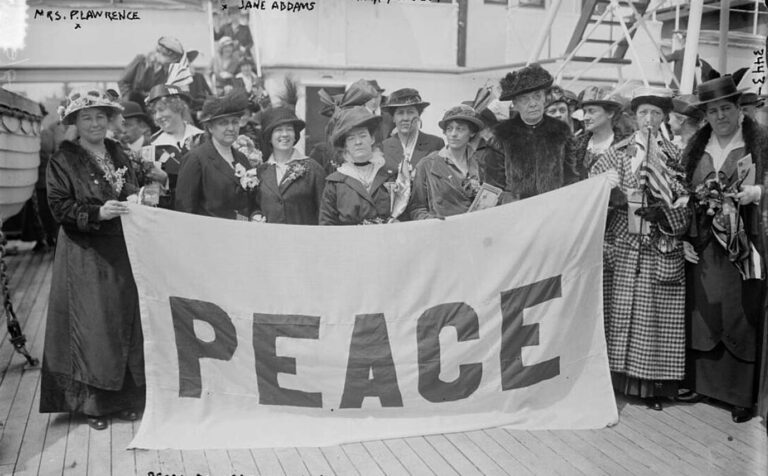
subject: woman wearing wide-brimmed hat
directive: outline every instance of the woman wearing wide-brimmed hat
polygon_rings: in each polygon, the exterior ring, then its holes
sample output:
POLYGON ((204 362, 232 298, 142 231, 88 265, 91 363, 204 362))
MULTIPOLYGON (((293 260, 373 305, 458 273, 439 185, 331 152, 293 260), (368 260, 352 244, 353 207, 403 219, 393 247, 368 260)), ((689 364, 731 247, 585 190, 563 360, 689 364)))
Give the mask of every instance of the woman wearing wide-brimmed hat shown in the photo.
POLYGON ((156 124, 160 129, 151 137, 151 143, 155 148, 155 160, 162 164, 162 169, 169 175, 168 194, 161 202, 161 207, 173 209, 177 177, 184 155, 189 151, 203 142, 205 136, 204 131, 193 125, 189 104, 190 99, 187 93, 175 86, 160 84, 152 88, 146 100, 147 109, 156 124))
POLYGON ((248 104, 247 96, 242 91, 218 98, 211 98, 204 103, 201 118, 210 136, 208 140, 188 153, 179 171, 175 207, 179 211, 222 218, 235 219, 239 215, 249 218, 253 205, 256 184, 254 169, 246 178, 245 173, 251 168, 246 156, 232 146, 238 138, 240 119, 248 104))
MULTIPOLYGON (((332 173, 344 162, 343 150, 333 145, 330 140, 334 124, 333 118, 339 110, 348 109, 355 106, 366 106, 372 101, 376 99, 379 93, 375 87, 368 81, 361 79, 351 84, 344 93, 331 96, 324 90, 319 90, 318 95, 322 105, 320 114, 329 118, 325 131, 325 140, 318 143, 310 151, 309 156, 320 164, 328 175, 332 173)), ((378 147, 375 141, 374 147, 378 147)), ((376 141, 376 135, 373 140, 376 141)))
POLYGON ((467 212, 481 185, 479 164, 475 155, 475 148, 470 143, 472 139, 485 125, 481 117, 471 106, 460 105, 451 108, 445 113, 439 125, 444 132, 447 145, 439 151, 431 153, 420 161, 416 167, 409 210, 411 219, 441 218, 467 212))
POLYGON ((388 112, 393 118, 396 133, 392 136, 383 140, 382 149, 384 156, 393 161, 396 166, 406 159, 414 168, 421 159, 430 153, 443 148, 444 143, 441 138, 420 131, 421 121, 420 117, 424 110, 431 103, 423 101, 417 89, 405 88, 394 91, 387 99, 387 103, 381 106, 382 111, 388 112))
POLYGON ((320 225, 354 225, 387 222, 391 217, 390 192, 386 184, 395 180, 397 176, 397 168, 387 163, 381 152, 374 148, 374 134, 381 120, 381 116, 376 116, 363 106, 357 106, 349 109, 339 111, 334 119, 334 126, 331 136, 333 145, 343 150, 345 161, 336 171, 327 176, 320 210, 319 221, 320 225))
POLYGON ((290 108, 278 107, 267 111, 262 115, 263 143, 268 144, 271 152, 267 161, 258 168, 258 211, 267 223, 277 223, 301 225, 317 225, 319 211, 326 175, 322 167, 295 148, 305 124, 290 108))
POLYGON ((127 157, 118 143, 105 138, 109 121, 123 109, 105 93, 95 90, 79 90, 71 93, 60 115, 64 124, 76 126, 77 139, 63 141, 48 165, 47 176, 48 199, 53 216, 60 225, 49 300, 41 381, 40 412, 68 412, 87 415, 89 426, 97 430, 106 429, 109 415, 116 413, 126 419, 135 420, 144 403, 144 364, 138 298, 123 235, 120 217, 129 212, 125 202, 128 196, 138 191, 138 185, 127 157))
POLYGON ((704 112, 707 123, 691 140, 684 154, 687 175, 695 194, 693 201, 694 219, 686 242, 686 258, 689 262, 688 320, 687 386, 696 393, 681 398, 688 401, 702 395, 732 405, 732 419, 738 423, 753 417, 757 401, 761 402, 760 415, 766 417, 765 381, 762 394, 758 392, 758 374, 765 376, 766 355, 765 294, 765 212, 768 163, 768 133, 753 120, 743 114, 739 107, 740 92, 729 75, 702 83, 698 87, 698 104, 704 112), (754 167, 753 179, 742 180, 744 173, 754 167))
POLYGON ((688 192, 685 187, 678 149, 662 136, 659 129, 672 107, 672 91, 664 88, 639 88, 634 92, 631 105, 640 129, 634 135, 602 152, 590 169, 591 175, 612 171, 618 178, 618 190, 623 200, 612 200, 613 209, 608 218, 605 248, 606 279, 610 279, 605 298, 605 325, 609 361, 613 385, 617 392, 642 399, 654 410, 662 410, 664 401, 677 396, 678 386, 684 375, 685 335, 684 327, 685 283, 682 239, 690 223, 690 212, 686 205, 688 192))

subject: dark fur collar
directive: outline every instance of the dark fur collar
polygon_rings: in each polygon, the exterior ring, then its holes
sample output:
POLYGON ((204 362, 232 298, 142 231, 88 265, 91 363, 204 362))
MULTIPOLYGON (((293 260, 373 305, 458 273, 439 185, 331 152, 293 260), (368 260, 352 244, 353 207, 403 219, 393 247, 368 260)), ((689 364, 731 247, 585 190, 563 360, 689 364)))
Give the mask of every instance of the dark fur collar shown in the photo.
POLYGON ((516 116, 500 123, 494 128, 494 132, 497 138, 503 141, 519 135, 521 131, 525 131, 533 129, 538 129, 543 134, 553 139, 554 142, 559 143, 568 139, 571 137, 571 132, 566 124, 558 120, 545 115, 541 123, 535 126, 530 126, 524 123, 518 114, 516 116))
MULTIPOLYGON (((745 154, 751 154, 756 165, 756 171, 757 177, 762 177, 766 166, 765 162, 768 161, 768 133, 762 129, 758 123, 749 117, 745 117, 742 126, 742 132, 745 145, 745 154)), ((712 129, 710 125, 706 123, 693 137, 684 151, 683 158, 687 179, 690 181, 697 166, 703 155, 708 142, 712 133, 712 129)))
MULTIPOLYGON (((76 141, 64 140, 60 145, 60 149, 67 153, 74 154, 83 155, 87 154, 86 150, 76 141)), ((108 153, 113 157, 122 152, 122 149, 118 142, 105 138, 104 142, 108 153)))

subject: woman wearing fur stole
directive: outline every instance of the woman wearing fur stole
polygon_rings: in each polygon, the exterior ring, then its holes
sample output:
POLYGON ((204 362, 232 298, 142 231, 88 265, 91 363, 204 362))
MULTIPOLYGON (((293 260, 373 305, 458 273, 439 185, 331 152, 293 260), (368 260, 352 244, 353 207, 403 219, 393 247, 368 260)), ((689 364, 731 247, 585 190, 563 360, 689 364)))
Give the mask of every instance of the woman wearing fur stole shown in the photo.
POLYGON ((537 64, 533 64, 508 74, 501 81, 501 101, 512 100, 515 109, 519 114, 498 124, 494 130, 494 136, 484 162, 486 182, 505 190, 501 198, 502 203, 523 199, 553 190, 577 181, 579 174, 574 161, 573 138, 568 126, 561 121, 545 115, 545 92, 553 84, 553 76, 537 64))
POLYGON ((686 380, 692 392, 680 398, 685 401, 694 401, 704 396, 730 404, 734 422, 744 422, 752 417, 757 405, 762 416, 766 416, 765 381, 766 349, 765 306, 765 188, 768 183, 768 135, 754 120, 744 116, 739 107, 740 93, 729 75, 699 84, 698 97, 708 123, 691 140, 684 155, 687 175, 695 194, 693 201, 694 218, 686 245, 686 258, 690 263, 688 277, 688 352, 686 358, 686 380), (761 372, 763 376, 762 392, 758 391, 761 372))

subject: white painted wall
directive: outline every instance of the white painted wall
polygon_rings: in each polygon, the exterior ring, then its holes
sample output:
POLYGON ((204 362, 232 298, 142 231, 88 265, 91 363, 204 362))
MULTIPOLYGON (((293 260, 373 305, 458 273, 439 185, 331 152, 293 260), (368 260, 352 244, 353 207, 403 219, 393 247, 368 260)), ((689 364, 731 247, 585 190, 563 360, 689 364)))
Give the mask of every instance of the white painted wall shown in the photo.
MULTIPOLYGON (((154 49, 158 38, 163 35, 177 37, 187 49, 201 51, 195 65, 209 64, 211 60, 207 15, 203 10, 140 10, 140 21, 110 21, 103 19, 81 22, 82 29, 74 30, 74 22, 67 21, 51 22, 43 18, 33 19, 35 8, 28 8, 28 27, 25 47, 16 54, 17 58, 26 60, 19 67, 125 66, 139 53, 146 53, 154 49)), ((70 10, 62 8, 62 13, 70 10)))

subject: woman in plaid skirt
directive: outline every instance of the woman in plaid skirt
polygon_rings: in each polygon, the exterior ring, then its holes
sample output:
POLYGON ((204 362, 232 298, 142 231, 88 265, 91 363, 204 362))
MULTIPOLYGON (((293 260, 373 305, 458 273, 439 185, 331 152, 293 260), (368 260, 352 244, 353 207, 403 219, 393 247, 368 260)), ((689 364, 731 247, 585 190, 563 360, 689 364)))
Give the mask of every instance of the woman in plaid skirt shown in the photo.
POLYGON ((685 339, 684 327, 685 283, 683 250, 680 238, 689 227, 690 213, 685 205, 685 190, 683 186, 679 150, 659 133, 660 126, 672 107, 671 91, 657 88, 641 88, 635 92, 631 105, 640 129, 627 139, 611 147, 603 153, 591 169, 592 175, 614 170, 618 175, 622 200, 613 202, 613 212, 609 216, 606 233, 613 239, 606 243, 605 267, 609 268, 612 281, 606 307, 605 324, 609 360, 614 388, 619 392, 644 399, 650 408, 661 411, 663 397, 676 397, 678 384, 684 377, 685 339))

